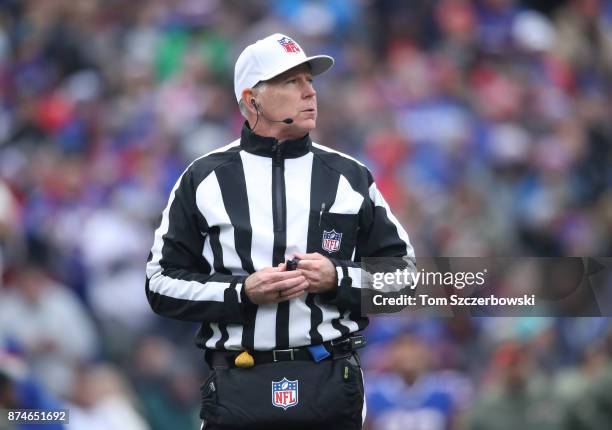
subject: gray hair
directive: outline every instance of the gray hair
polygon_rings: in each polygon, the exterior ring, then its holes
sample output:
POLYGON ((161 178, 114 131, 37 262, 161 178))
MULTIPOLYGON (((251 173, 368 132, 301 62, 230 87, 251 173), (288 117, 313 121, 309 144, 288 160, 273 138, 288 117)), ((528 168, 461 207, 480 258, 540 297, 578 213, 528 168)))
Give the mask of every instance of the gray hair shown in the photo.
MULTIPOLYGON (((248 119, 248 110, 242 98, 238 102, 238 104, 240 112, 245 119, 248 119)), ((266 87, 266 82, 262 81, 259 81, 252 89, 254 94, 256 94, 260 91, 263 91, 266 87)))
POLYGON ((240 99, 238 103, 239 108, 240 112, 245 119, 248 119, 248 111, 242 99, 240 99))

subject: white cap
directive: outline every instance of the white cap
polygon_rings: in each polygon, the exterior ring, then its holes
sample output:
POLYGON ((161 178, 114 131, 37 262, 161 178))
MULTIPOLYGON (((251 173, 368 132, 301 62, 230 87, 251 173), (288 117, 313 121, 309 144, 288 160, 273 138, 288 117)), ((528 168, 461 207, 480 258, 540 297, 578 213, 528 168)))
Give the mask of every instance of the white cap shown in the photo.
POLYGON ((294 67, 304 63, 310 63, 312 76, 325 72, 333 65, 334 61, 332 57, 325 55, 307 56, 296 41, 286 35, 275 33, 246 47, 236 61, 234 77, 234 88, 237 101, 240 101, 244 89, 254 87, 258 82, 270 79, 294 67))

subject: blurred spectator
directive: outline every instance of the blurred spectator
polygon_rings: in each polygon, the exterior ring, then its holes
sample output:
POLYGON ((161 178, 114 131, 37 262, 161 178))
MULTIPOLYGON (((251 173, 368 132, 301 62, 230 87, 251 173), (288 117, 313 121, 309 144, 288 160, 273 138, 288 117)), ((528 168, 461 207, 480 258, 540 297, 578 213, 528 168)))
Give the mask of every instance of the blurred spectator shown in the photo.
POLYGON ((0 289, 2 288, 5 273, 5 269, 10 263, 9 258, 16 258, 19 254, 20 239, 19 230, 19 208, 18 203, 10 189, 0 178, 0 289))
MULTIPOLYGON (((0 371, 0 409, 4 410, 7 409, 12 409, 16 408, 17 403, 12 381, 10 379, 6 374, 0 371)), ((13 429, 14 425, 8 421, 8 417, 3 413, 0 417, 0 429, 9 430, 13 429)))
MULTIPOLYGON (((25 409, 48 410, 55 410, 65 407, 55 398, 43 387, 35 374, 33 374, 27 364, 18 356, 0 348, 0 409, 25 409)), ((21 424, 15 425, 3 422, 7 417, 4 412, 0 418, 0 428, 4 429, 27 430, 34 430, 40 426, 37 424, 21 424)), ((60 423, 49 423, 45 426, 50 430, 62 430, 66 427, 60 423)))
POLYGON ((20 269, 15 278, 13 287, 3 294, 0 304, 0 339, 13 342, 32 366, 33 372, 41 379, 48 390, 62 397, 67 395, 74 378, 74 366, 82 362, 92 359, 97 351, 97 338, 92 322, 82 306, 66 287, 53 282, 39 265, 29 264, 20 269))
POLYGON ((475 402, 466 428, 473 430, 485 429, 490 430, 519 429, 559 429, 562 421, 562 404, 556 396, 552 389, 552 384, 544 376, 533 369, 529 351, 519 343, 513 342, 508 342, 500 345, 494 353, 490 364, 492 375, 491 386, 482 392, 479 399, 475 402))
POLYGON ((195 428, 200 424, 199 415, 199 378, 194 369, 185 359, 175 352, 172 345, 165 339, 155 336, 149 336, 142 339, 134 352, 133 372, 135 389, 139 396, 143 405, 152 430, 162 430, 170 428, 195 428))
POLYGON ((413 336, 403 335, 394 340, 378 356, 385 364, 383 373, 366 378, 366 388, 369 428, 384 430, 412 428, 418 429, 425 428, 433 430, 451 429, 458 418, 458 402, 468 403, 471 396, 471 385, 465 377, 456 372, 446 371, 433 371, 433 351, 426 343, 413 336))
POLYGON ((133 404, 134 400, 125 385, 119 372, 111 367, 102 365, 91 367, 83 367, 74 380, 71 401, 68 405, 70 412, 70 423, 68 428, 72 430, 148 430, 149 428, 145 421, 135 409, 133 404))
POLYGON ((587 383, 574 387, 575 395, 569 398, 568 405, 565 415, 565 428, 574 430, 593 430, 607 427, 612 421, 612 331, 609 331, 604 340, 591 349, 585 359, 582 368, 583 378, 587 383))
POLYGON ((153 316, 141 288, 142 281, 141 270, 142 261, 146 260, 150 229, 146 225, 141 212, 151 203, 144 192, 132 191, 126 187, 113 194, 111 203, 108 208, 100 208, 93 211, 84 223, 79 240, 79 246, 83 253, 84 266, 89 275, 87 297, 93 311, 100 323, 107 353, 113 357, 119 357, 127 355, 137 337, 152 324, 153 316))

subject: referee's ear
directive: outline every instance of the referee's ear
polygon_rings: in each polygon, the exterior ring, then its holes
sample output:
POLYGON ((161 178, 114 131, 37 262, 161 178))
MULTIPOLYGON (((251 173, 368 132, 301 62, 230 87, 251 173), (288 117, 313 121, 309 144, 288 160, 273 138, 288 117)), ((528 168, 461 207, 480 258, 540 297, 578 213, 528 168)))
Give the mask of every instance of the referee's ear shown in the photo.
POLYGON ((256 99, 254 99, 254 94, 252 89, 251 88, 247 88, 242 91, 242 96, 241 100, 243 105, 245 109, 247 109, 249 113, 253 115, 257 115, 257 113, 255 103, 252 102, 256 99))

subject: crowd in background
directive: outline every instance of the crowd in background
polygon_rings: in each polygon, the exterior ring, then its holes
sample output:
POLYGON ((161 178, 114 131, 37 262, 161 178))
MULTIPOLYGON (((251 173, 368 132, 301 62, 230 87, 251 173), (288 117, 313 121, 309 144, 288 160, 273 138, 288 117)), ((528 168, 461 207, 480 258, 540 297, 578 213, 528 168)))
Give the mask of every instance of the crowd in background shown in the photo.
MULTIPOLYGON (((358 157, 370 167, 385 198, 408 231, 418 256, 612 256, 612 2, 605 0, 253 0, 0 0, 0 407, 70 408, 70 428, 87 430, 198 428, 199 386, 203 362, 192 341, 195 326, 153 316, 144 293, 144 266, 160 216, 174 182, 191 160, 237 138, 243 121, 233 97, 233 65, 240 51, 255 40, 277 31, 295 37, 307 52, 331 54, 337 62, 330 72, 315 79, 320 116, 312 140, 358 157)), ((366 333, 371 344, 362 355, 368 403, 368 430, 597 429, 612 427, 612 339, 609 318, 418 318, 375 317, 366 333)))

